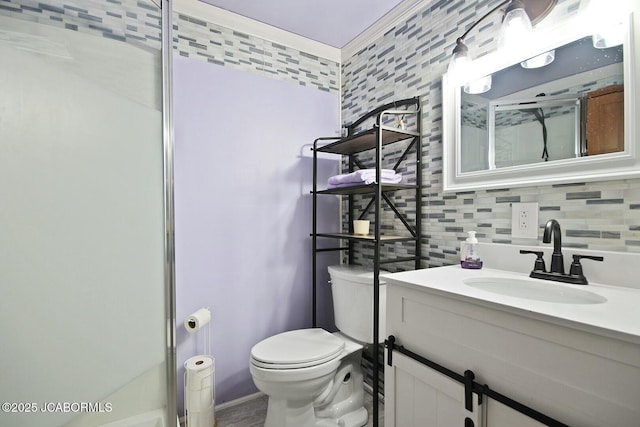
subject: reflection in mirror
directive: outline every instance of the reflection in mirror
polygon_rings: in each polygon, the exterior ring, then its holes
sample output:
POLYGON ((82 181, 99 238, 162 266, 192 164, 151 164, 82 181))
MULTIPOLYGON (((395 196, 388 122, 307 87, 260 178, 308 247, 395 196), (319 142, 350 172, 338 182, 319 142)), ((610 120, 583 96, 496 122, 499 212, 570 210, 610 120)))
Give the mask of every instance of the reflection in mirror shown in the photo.
POLYGON ((624 58, 622 45, 602 49, 594 48, 591 36, 561 46, 536 58, 542 61, 552 59, 551 63, 539 68, 525 68, 525 60, 493 74, 489 89, 483 93, 469 94, 478 91, 471 85, 460 86, 461 113, 459 147, 459 169, 460 173, 488 170, 624 151, 624 58))

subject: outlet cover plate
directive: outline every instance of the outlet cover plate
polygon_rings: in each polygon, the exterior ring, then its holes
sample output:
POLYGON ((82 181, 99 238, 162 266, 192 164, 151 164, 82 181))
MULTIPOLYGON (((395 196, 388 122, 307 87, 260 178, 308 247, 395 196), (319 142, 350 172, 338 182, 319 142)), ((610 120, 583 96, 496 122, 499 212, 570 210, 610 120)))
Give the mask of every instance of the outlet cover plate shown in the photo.
POLYGON ((538 202, 527 202, 525 203, 512 203, 512 238, 521 238, 538 239, 538 202))

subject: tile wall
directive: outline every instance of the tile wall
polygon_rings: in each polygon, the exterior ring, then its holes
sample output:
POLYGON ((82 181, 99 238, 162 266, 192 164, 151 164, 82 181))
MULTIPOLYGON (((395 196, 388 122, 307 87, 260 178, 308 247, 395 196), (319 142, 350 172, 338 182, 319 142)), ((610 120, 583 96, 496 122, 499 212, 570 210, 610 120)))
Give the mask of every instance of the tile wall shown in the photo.
POLYGON ((334 93, 339 92, 339 81, 340 67, 338 63, 276 43, 243 33, 192 17, 176 13, 174 17, 174 48, 179 55, 221 66, 226 66, 264 74, 270 77, 288 81, 334 93))
MULTIPOLYGON (((497 5, 500 1, 457 1, 433 0, 413 16, 343 62, 342 81, 343 117, 347 125, 368 111, 393 100, 419 96, 422 104, 423 183, 422 206, 422 246, 423 268, 458 263, 460 242, 465 238, 467 230, 477 230, 479 241, 513 244, 532 244, 531 240, 511 239, 511 202, 538 202, 540 207, 539 222, 541 228, 550 217, 558 219, 563 229, 563 245, 582 248, 640 252, 640 180, 623 180, 453 193, 444 194, 442 183, 442 112, 441 77, 447 66, 457 38, 479 17, 497 5)), ((494 50, 499 21, 490 19, 472 31, 466 41, 477 57, 494 50)), ((577 13, 580 0, 560 0, 546 20, 552 22, 577 13)), ((371 264, 372 248, 363 247, 356 255, 356 263, 371 264)), ((385 248, 390 254, 412 250, 407 246, 385 248)), ((412 267, 400 264, 383 267, 394 271, 412 267)), ((405 173, 415 176, 415 169, 409 165, 405 173)), ((415 201, 407 198, 409 209, 415 208, 415 201)))
POLYGON ((17 19, 25 20, 91 34, 98 36, 158 49, 161 47, 161 10, 150 0, 47 0, 46 2, 33 0, 0 0, 0 15, 6 16, 17 19))

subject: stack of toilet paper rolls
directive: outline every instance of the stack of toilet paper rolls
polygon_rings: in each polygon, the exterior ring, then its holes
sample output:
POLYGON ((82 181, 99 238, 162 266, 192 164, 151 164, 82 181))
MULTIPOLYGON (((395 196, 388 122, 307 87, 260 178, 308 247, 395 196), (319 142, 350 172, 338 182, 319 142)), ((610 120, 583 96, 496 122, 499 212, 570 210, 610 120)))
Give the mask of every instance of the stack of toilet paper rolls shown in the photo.
POLYGON ((215 396, 214 389, 214 361, 213 357, 205 355, 199 355, 188 359, 185 363, 185 398, 186 420, 186 427, 213 427, 215 418, 214 409, 215 396))

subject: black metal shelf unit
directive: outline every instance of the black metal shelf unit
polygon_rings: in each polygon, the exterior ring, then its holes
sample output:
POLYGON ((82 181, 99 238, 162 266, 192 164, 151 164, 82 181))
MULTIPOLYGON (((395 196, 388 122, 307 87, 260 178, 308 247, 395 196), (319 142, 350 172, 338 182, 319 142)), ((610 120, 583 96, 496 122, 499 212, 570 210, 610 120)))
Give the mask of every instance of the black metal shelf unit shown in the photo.
MULTIPOLYGON (((354 245, 363 243, 372 244, 374 248, 373 264, 373 342, 379 342, 379 312, 380 308, 379 275, 381 264, 405 262, 414 262, 415 269, 419 269, 421 256, 420 237, 422 177, 421 164, 421 119, 419 98, 415 97, 387 104, 367 113, 347 128, 347 136, 343 138, 319 138, 314 141, 313 150, 313 222, 312 238, 313 254, 312 258, 313 290, 313 327, 317 326, 316 312, 317 270, 316 256, 319 252, 332 251, 348 251, 349 262, 354 263, 354 245), (376 177, 382 177, 383 146, 408 140, 407 146, 393 167, 394 171, 413 153, 416 165, 415 184, 389 184, 377 182, 372 184, 319 190, 317 179, 317 161, 319 152, 337 154, 348 157, 348 171, 353 172, 364 167, 357 155, 370 150, 375 163, 376 177), (348 197, 349 209, 347 223, 350 232, 340 233, 322 233, 317 230, 317 197, 323 195, 342 195, 348 197), (388 195, 395 191, 415 192, 415 212, 414 225, 410 224, 402 210, 396 207, 388 195), (382 233, 381 228, 383 202, 391 209, 407 230, 405 235, 388 235, 382 233), (396 242, 415 242, 414 256, 381 259, 381 245, 396 242), (374 215, 372 235, 360 236, 352 233, 352 224, 354 219, 363 218, 372 210, 374 215), (354 206, 354 195, 364 196, 371 195, 370 201, 357 218, 354 206), (412 130, 407 130, 402 127, 392 127, 387 123, 410 116, 415 123, 412 130), (333 239, 347 244, 330 248, 318 248, 318 238, 323 239, 333 239), (356 131, 368 119, 376 120, 372 127, 363 131, 356 131), (333 141, 321 146, 320 144, 327 141, 333 141)), ((379 363, 380 345, 373 345, 373 426, 378 427, 379 363)))

